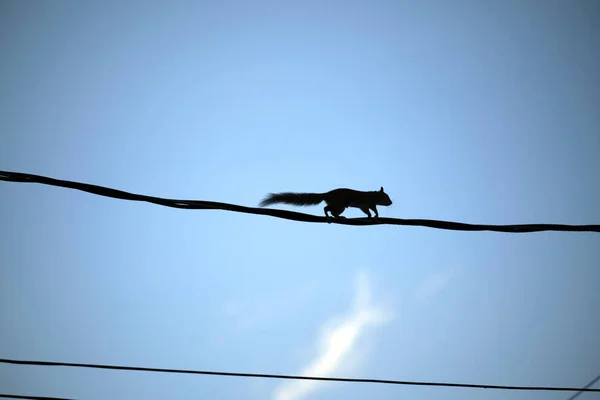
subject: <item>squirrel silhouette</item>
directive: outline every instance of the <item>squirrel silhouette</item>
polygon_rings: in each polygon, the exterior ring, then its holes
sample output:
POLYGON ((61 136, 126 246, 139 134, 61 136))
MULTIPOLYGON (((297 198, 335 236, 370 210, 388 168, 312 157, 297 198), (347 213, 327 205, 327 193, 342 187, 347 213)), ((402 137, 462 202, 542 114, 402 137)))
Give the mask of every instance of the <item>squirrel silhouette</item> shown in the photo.
POLYGON ((305 206, 316 205, 324 201, 328 204, 324 208, 325 217, 329 218, 329 213, 336 218, 346 218, 341 215, 347 207, 359 208, 370 218, 372 217, 370 210, 374 211, 376 219, 379 215, 376 205, 387 206, 393 205, 390 198, 385 192, 382 186, 379 191, 361 191, 344 188, 335 189, 325 193, 298 193, 294 192, 272 193, 266 196, 260 203, 261 207, 279 203, 301 206, 305 206))

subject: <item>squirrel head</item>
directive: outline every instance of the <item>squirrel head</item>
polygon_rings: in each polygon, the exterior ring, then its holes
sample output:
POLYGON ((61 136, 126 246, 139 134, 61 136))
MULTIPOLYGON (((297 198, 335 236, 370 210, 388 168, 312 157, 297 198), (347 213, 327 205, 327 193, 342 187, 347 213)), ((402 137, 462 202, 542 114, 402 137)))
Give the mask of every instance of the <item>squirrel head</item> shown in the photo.
POLYGON ((382 186, 379 191, 380 197, 380 201, 381 201, 380 205, 382 205, 387 206, 392 205, 392 201, 388 195, 384 192, 384 188, 382 186))

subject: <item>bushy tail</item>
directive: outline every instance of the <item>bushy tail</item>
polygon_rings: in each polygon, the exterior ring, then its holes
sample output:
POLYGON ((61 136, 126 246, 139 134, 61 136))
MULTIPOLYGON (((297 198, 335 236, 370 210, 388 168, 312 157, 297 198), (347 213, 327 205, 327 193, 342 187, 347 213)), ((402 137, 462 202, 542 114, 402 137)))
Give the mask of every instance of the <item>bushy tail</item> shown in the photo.
POLYGON ((272 193, 263 199, 260 205, 262 207, 278 203, 291 204, 291 205, 302 206, 316 205, 320 203, 325 200, 325 194, 311 193, 301 193, 285 192, 283 193, 272 193))

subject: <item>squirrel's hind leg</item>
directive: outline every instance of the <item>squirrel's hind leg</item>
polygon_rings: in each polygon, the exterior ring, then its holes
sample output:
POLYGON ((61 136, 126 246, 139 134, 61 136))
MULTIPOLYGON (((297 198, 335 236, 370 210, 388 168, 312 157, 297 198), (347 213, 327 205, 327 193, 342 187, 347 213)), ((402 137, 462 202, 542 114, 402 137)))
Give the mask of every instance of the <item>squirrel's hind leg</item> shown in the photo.
POLYGON ((334 218, 345 218, 341 216, 341 214, 345 209, 345 207, 337 207, 329 205, 328 205, 324 208, 325 216, 329 218, 328 212, 330 212, 334 218))

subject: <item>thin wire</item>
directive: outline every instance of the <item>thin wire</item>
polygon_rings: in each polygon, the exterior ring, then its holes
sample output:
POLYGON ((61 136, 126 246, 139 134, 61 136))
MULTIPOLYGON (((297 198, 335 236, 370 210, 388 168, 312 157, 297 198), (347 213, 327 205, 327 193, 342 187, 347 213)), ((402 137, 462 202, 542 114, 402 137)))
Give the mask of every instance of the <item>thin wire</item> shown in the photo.
POLYGON ((16 395, 4 394, 0 394, 0 398, 9 398, 18 399, 39 400, 74 400, 74 399, 58 397, 35 396, 16 395))
POLYGON ((137 194, 96 185, 64 180, 60 180, 43 176, 16 172, 0 171, 0 180, 12 182, 36 183, 79 190, 102 196, 125 200, 147 202, 168 207, 184 209, 217 209, 251 214, 266 215, 279 218, 303 222, 326 223, 333 223, 358 226, 371 225, 391 225, 420 226, 439 229, 463 231, 488 231, 514 233, 522 233, 548 231, 590 232, 600 232, 600 225, 530 224, 508 225, 495 225, 473 224, 445 221, 421 219, 379 218, 347 218, 331 219, 314 215, 284 210, 249 207, 226 203, 198 200, 181 200, 156 197, 137 194))
POLYGON ((236 377, 267 378, 301 380, 364 383, 373 383, 403 385, 436 386, 489 389, 532 391, 575 391, 600 392, 600 389, 596 389, 572 387, 517 386, 456 383, 424 382, 357 378, 345 378, 302 376, 271 374, 230 372, 193 370, 142 367, 122 366, 95 364, 36 361, 31 361, 8 359, 0 359, 0 363, 43 366, 59 366, 102 369, 153 372, 174 373, 204 375, 231 376, 236 377))
POLYGON ((583 389, 587 389, 593 385, 598 381, 600 380, 600 375, 597 376, 597 377, 590 381, 590 382, 576 393, 574 394, 568 399, 566 400, 573 400, 575 399, 582 394, 584 390, 581 390, 583 389))

